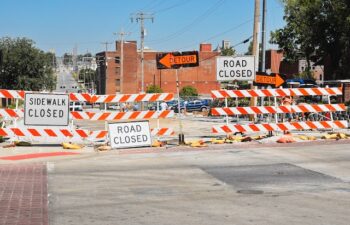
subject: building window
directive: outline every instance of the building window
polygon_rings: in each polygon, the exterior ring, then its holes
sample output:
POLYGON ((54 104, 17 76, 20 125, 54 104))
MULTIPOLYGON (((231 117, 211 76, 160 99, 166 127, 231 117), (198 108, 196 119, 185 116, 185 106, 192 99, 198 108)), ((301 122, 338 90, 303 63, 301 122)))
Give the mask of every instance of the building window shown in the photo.
POLYGON ((116 57, 115 58, 115 63, 119 64, 120 62, 120 57, 118 56, 116 57))
POLYGON ((303 70, 305 69, 302 65, 301 70, 301 71, 305 71, 303 70))
POLYGON ((115 84, 118 88, 120 85, 120 79, 116 79, 115 82, 115 84))
POLYGON ((118 67, 115 68, 115 72, 118 76, 120 73, 120 68, 118 67))

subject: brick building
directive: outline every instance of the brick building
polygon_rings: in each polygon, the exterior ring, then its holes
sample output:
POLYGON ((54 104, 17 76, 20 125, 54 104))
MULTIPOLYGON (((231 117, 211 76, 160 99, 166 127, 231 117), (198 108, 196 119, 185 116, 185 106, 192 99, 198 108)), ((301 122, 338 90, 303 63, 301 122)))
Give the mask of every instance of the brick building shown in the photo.
MULTIPOLYGON (((127 41, 123 43, 123 59, 122 56, 121 41, 116 41, 116 51, 102 52, 96 54, 98 64, 97 75, 97 94, 115 94, 116 92, 125 93, 140 93, 142 88, 141 67, 141 55, 137 47, 137 41, 127 41), (120 75, 122 70, 123 76, 120 75)), ((220 53, 212 50, 212 44, 200 44, 199 55, 199 67, 182 68, 178 70, 179 82, 180 89, 185 86, 190 85, 196 88, 201 95, 209 95, 211 90, 219 89, 220 85, 216 80, 216 58, 220 53)), ((160 86, 164 92, 176 92, 176 78, 175 76, 176 70, 172 69, 168 69, 158 70, 156 66, 156 56, 158 52, 146 49, 144 51, 144 90, 146 91, 148 86, 153 85, 160 86)))
MULTIPOLYGON (((283 53, 277 50, 267 50, 266 53, 266 58, 265 67, 266 69, 270 69, 272 73, 279 73, 286 74, 288 79, 293 77, 293 75, 299 74, 305 71, 307 67, 307 63, 306 60, 299 60, 295 63, 291 63, 283 61, 284 57, 283 58, 283 53)), ((315 80, 319 83, 323 80, 324 70, 324 66, 320 65, 316 65, 315 66, 313 62, 310 63, 312 73, 315 80)))

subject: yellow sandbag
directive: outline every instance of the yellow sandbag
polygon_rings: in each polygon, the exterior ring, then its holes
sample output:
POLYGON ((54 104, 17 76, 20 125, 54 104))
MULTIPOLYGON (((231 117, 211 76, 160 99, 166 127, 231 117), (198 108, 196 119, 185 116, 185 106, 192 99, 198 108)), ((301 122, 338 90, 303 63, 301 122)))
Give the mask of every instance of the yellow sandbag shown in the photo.
POLYGON ((201 140, 195 140, 197 141, 192 141, 190 145, 192 147, 206 147, 207 145, 201 140))
POLYGON ((153 140, 152 147, 161 147, 165 145, 165 143, 157 140, 155 140, 154 142, 153 140))
POLYGON ((302 140, 306 140, 305 141, 310 139, 306 136, 304 135, 300 135, 296 137, 302 140))
POLYGON ((288 135, 285 135, 283 136, 276 141, 279 143, 291 143, 295 142, 294 138, 292 136, 288 135))
POLYGON ((217 139, 213 138, 215 139, 211 139, 211 143, 214 144, 224 144, 225 142, 225 140, 221 139, 217 139))
POLYGON ((347 135, 343 133, 338 133, 338 137, 341 139, 347 139, 347 135))
POLYGON ((95 149, 98 151, 106 151, 111 150, 111 147, 106 145, 101 145, 103 146, 99 146, 99 147, 95 149))
POLYGON ((20 141, 14 141, 14 144, 17 146, 31 146, 32 144, 30 142, 20 141))
POLYGON ((81 149, 82 147, 80 145, 76 144, 69 143, 65 142, 63 142, 62 145, 64 149, 81 149))

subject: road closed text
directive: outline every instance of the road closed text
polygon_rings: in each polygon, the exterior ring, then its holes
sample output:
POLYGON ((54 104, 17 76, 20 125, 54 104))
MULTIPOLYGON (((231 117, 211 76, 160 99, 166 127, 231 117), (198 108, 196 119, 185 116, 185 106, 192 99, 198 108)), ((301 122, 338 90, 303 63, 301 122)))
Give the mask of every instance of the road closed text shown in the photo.
POLYGON ((109 134, 111 146, 113 148, 121 148, 136 147, 147 146, 151 145, 151 139, 148 121, 139 121, 137 122, 131 122, 117 123, 109 124, 109 134))
POLYGON ((235 80, 239 81, 244 80, 254 80, 255 74, 254 57, 218 57, 217 60, 217 80, 220 81, 231 81, 235 80))
POLYGON ((62 94, 52 94, 46 93, 48 94, 36 93, 26 93, 25 98, 25 115, 24 117, 25 125, 46 125, 63 126, 67 126, 69 121, 69 96, 62 94))

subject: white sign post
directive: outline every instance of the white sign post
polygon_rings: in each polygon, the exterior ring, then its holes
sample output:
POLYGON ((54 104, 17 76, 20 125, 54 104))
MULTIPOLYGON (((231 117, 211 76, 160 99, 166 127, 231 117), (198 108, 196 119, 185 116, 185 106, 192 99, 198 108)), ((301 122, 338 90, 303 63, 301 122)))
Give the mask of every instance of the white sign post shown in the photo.
POLYGON ((217 61, 216 65, 217 71, 217 81, 253 81, 255 78, 255 63, 254 56, 241 56, 237 57, 227 56, 223 56, 221 57, 217 57, 217 61))
POLYGON ((69 96, 66 94, 61 94, 39 93, 25 93, 24 118, 24 125, 47 126, 67 126, 69 123, 69 96))
POLYGON ((127 148, 134 147, 151 146, 151 137, 149 125, 149 121, 139 121, 135 122, 130 122, 112 123, 108 124, 109 136, 110 140, 110 144, 112 148, 127 148))

